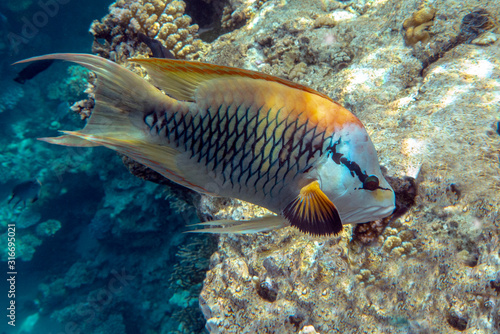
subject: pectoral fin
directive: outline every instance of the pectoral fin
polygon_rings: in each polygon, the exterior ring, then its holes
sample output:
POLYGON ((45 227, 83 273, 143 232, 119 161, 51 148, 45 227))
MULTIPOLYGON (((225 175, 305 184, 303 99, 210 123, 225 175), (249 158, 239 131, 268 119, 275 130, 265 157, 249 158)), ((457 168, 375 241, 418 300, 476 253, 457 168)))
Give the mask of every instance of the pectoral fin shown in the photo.
POLYGON ((290 221, 291 225, 297 227, 301 232, 317 235, 337 234, 342 231, 342 223, 338 211, 332 201, 322 192, 318 181, 314 181, 301 189, 300 193, 283 211, 283 215, 290 221))

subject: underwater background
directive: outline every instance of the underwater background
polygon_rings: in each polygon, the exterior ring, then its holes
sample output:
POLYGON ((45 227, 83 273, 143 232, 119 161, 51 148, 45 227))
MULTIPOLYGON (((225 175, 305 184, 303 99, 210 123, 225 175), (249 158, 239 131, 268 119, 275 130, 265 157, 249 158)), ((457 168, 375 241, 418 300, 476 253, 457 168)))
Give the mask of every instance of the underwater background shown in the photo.
POLYGON ((223 0, 147 1, 5 0, 0 3, 0 241, 5 274, 2 284, 0 333, 453 333, 500 333, 500 48, 499 33, 500 3, 496 0, 405 0, 223 0), (260 234, 238 235, 207 235, 185 234, 186 226, 206 219, 247 218, 262 215, 263 209, 232 199, 210 198, 184 189, 105 148, 78 148, 50 145, 35 138, 55 136, 58 129, 80 129, 91 106, 85 91, 93 76, 80 67, 57 61, 41 73, 20 74, 25 65, 10 65, 24 58, 55 52, 94 53, 124 65, 127 58, 154 54, 151 46, 139 37, 139 32, 160 43, 177 57, 260 71, 309 86, 333 98, 360 118, 372 138, 388 180, 397 193, 397 212, 387 219, 348 227, 338 236, 314 237, 290 228, 260 234), (8 224, 15 224, 16 327, 9 325, 8 237, 8 224))

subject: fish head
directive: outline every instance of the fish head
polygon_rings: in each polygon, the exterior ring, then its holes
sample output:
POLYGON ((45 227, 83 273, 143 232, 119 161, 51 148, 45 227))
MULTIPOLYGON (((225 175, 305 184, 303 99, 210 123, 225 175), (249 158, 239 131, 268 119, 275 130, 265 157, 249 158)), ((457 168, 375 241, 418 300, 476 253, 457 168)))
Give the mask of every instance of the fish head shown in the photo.
POLYGON ((361 125, 353 124, 336 131, 317 166, 317 175, 322 190, 337 208, 343 224, 350 223, 363 223, 379 219, 389 215, 395 210, 395 193, 381 172, 376 150, 365 129, 361 125))

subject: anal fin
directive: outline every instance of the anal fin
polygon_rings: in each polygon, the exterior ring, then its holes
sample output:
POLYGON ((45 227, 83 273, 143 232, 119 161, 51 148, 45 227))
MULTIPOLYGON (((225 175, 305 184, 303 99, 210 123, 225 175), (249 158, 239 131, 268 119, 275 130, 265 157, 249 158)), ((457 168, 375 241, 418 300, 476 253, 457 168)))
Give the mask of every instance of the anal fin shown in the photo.
POLYGON ((226 219, 222 220, 209 221, 191 225, 188 226, 219 226, 215 227, 186 231, 186 233, 212 233, 231 234, 229 233, 239 234, 254 233, 265 232, 281 228, 287 226, 286 221, 282 216, 268 215, 263 217, 247 220, 243 220, 239 221, 226 219))
POLYGON ((283 215, 290 221, 291 225, 297 227, 300 231, 314 235, 327 235, 332 234, 336 235, 342 231, 342 222, 337 209, 331 200, 322 192, 318 181, 314 181, 301 189, 300 193, 283 211, 283 215))
POLYGON ((43 138, 44 141, 61 145, 74 146, 104 146, 125 155, 138 162, 154 170, 170 180, 198 192, 209 193, 205 189, 186 180, 182 171, 177 165, 176 159, 180 152, 173 148, 148 142, 146 139, 143 139, 138 135, 131 132, 128 134, 119 132, 101 135, 87 134, 81 131, 62 131, 65 135, 53 138, 43 138), (86 145, 85 141, 90 143, 86 145))
POLYGON ((47 142, 53 144, 66 146, 79 147, 92 147, 101 146, 101 145, 73 135, 61 135, 63 136, 54 137, 50 137, 38 138, 38 140, 47 142))

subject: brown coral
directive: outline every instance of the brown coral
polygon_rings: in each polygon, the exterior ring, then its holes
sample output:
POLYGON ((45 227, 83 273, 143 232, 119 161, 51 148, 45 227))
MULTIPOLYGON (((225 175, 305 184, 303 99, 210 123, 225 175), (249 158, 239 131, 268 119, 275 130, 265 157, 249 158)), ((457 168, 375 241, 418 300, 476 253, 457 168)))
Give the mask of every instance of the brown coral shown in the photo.
POLYGON ((138 41, 137 35, 141 33, 158 40, 178 58, 185 58, 197 51, 202 44, 201 40, 197 39, 198 24, 191 25, 191 18, 184 14, 185 6, 184 1, 170 0, 119 0, 110 6, 109 13, 100 22, 96 20, 92 23, 90 31, 94 37, 93 52, 97 53, 103 57, 119 62, 138 54, 148 54, 148 49, 146 45, 138 41))
POLYGON ((228 0, 223 9, 221 21, 221 26, 225 31, 237 29, 245 25, 265 3, 267 0, 248 1, 236 0, 228 0))
POLYGON ((314 22, 313 25, 314 28, 331 27, 335 26, 336 24, 335 20, 331 16, 327 15, 321 15, 317 17, 314 22))
POLYGON ((405 31, 405 40, 408 45, 413 45, 420 41, 420 42, 425 43, 429 41, 430 37, 428 30, 433 24, 432 20, 433 20, 435 16, 436 10, 430 7, 424 7, 413 14, 411 18, 405 20, 403 24, 405 31))
POLYGON ((250 18, 252 13, 251 8, 247 7, 237 8, 239 9, 233 9, 232 5, 227 5, 223 10, 221 21, 221 25, 223 29, 229 30, 233 29, 238 28, 244 25, 249 18, 250 18))
POLYGON ((289 76, 288 76, 290 80, 299 80, 303 78, 305 76, 306 72, 307 66, 304 62, 301 62, 293 66, 289 73, 289 76))

